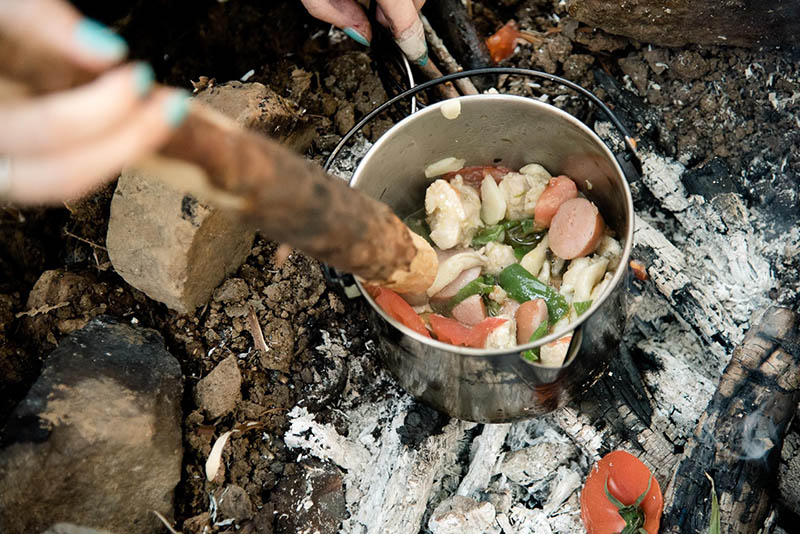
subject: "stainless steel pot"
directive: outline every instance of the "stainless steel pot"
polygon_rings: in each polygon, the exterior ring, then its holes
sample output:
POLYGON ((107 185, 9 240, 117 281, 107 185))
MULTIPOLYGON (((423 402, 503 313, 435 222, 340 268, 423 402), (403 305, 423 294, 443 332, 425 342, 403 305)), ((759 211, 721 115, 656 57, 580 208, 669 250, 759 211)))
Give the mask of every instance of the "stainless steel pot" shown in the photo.
POLYGON ((390 205, 401 218, 423 207, 426 187, 430 184, 423 171, 428 164, 449 156, 466 159, 466 165, 503 165, 516 170, 528 163, 541 163, 552 175, 565 174, 574 180, 583 194, 597 204, 608 226, 613 229, 624 248, 622 260, 608 292, 573 324, 573 342, 563 367, 551 368, 522 359, 521 352, 554 341, 559 335, 551 335, 536 342, 506 350, 486 350, 458 347, 424 338, 387 316, 359 285, 371 307, 373 323, 379 334, 384 361, 407 392, 449 415, 466 420, 496 423, 545 414, 558 408, 589 388, 606 370, 620 340, 625 318, 624 278, 632 245, 634 211, 628 183, 614 155, 596 134, 570 114, 540 101, 510 95, 478 95, 458 98, 461 108, 458 117, 450 121, 441 114, 442 103, 432 105, 402 120, 381 137, 362 160, 351 180, 351 186, 390 205))

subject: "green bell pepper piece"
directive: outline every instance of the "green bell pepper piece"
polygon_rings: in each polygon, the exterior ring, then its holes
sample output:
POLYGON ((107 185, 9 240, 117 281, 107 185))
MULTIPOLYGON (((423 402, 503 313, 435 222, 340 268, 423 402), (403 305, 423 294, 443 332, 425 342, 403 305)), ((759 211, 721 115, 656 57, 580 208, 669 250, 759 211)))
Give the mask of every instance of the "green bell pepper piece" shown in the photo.
POLYGON ((573 306, 578 316, 582 315, 591 305, 593 301, 591 300, 575 302, 574 301, 573 306))
POLYGON ((558 321, 568 313, 568 305, 565 298, 552 287, 540 281, 519 264, 511 264, 500 273, 498 280, 501 287, 513 298, 520 303, 537 298, 541 298, 545 300, 548 310, 551 325, 558 321))

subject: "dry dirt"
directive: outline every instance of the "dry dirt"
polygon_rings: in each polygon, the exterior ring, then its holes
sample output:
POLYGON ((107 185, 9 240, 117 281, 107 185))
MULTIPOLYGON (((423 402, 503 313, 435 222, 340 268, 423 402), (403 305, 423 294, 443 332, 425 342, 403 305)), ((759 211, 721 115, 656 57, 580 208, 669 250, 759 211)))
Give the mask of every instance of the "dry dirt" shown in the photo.
MULTIPOLYGON (((216 435, 238 423, 257 422, 257 426, 231 441, 223 457, 226 481, 242 487, 258 512, 250 524, 259 531, 296 529, 278 517, 293 504, 286 496, 299 469, 307 469, 282 442, 289 410, 299 402, 346 431, 336 414, 337 397, 348 379, 342 357, 318 349, 324 333, 347 340, 347 351, 364 353, 370 340, 363 302, 346 300, 326 279, 319 263, 294 252, 280 267, 274 261, 276 246, 260 237, 242 268, 217 291, 209 304, 190 315, 178 315, 126 285, 114 272, 103 247, 112 185, 82 203, 49 210, 0 209, 0 423, 27 391, 46 356, 62 336, 82 326, 91 317, 105 313, 160 330, 182 367, 186 381, 183 479, 177 491, 177 516, 180 522, 209 511, 209 494, 218 486, 206 483, 203 466, 216 435), (192 393, 196 382, 230 354, 240 360, 243 399, 232 414, 210 421, 197 408, 192 393), (280 362, 274 366, 254 346, 246 318, 251 306, 265 329, 265 338, 280 362), (31 300, 33 307, 60 306, 31 317, 16 317, 31 300), (30 295, 35 282, 47 270, 57 270, 48 282, 30 295)), ((678 49, 657 48, 583 28, 568 19, 562 3, 553 0, 473 2, 478 29, 487 36, 512 17, 527 30, 542 32, 557 26, 561 31, 546 34, 541 48, 524 43, 506 64, 561 74, 594 90, 604 99, 616 90, 628 91, 621 113, 636 129, 641 141, 677 158, 700 176, 716 173, 749 202, 772 202, 777 217, 800 209, 797 188, 800 165, 798 50, 779 49, 751 50, 694 46, 678 49), (619 83, 615 85, 602 78, 604 72, 619 83)), ((145 2, 75 2, 88 13, 119 28, 133 46, 134 55, 152 61, 159 80, 187 88, 203 74, 221 81, 237 79, 253 68, 253 78, 299 103, 314 120, 318 132, 308 156, 320 162, 354 121, 387 97, 370 57, 354 43, 306 15, 297 1, 232 0, 226 3, 152 0, 145 2)), ((585 118, 592 113, 582 101, 546 84, 540 87, 506 77, 497 85, 501 91, 533 95, 548 92, 549 101, 585 118)), ((777 267, 776 299, 797 308, 797 261, 777 267)), ((363 382, 364 402, 395 391, 390 384, 377 383, 378 370, 368 367, 357 379, 363 382)), ((442 427, 425 423, 416 410, 407 426, 409 443, 442 427)), ((332 468, 324 484, 341 492, 341 479, 332 468)), ((387 117, 366 133, 373 138, 392 122, 387 117)), ((199 519, 183 526, 189 533, 199 519)), ((673 224, 667 215, 662 224, 673 224)))

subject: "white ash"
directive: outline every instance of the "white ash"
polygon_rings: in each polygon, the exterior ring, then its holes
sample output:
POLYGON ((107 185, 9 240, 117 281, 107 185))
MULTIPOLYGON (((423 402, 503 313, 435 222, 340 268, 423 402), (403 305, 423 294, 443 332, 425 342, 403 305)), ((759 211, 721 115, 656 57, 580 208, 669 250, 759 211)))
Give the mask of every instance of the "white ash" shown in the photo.
POLYGON ((439 504, 428 522, 428 527, 432 534, 499 534, 500 528, 496 521, 496 513, 493 505, 488 502, 481 502, 459 495, 455 495, 439 504))
POLYGON ((510 424, 486 424, 484 428, 482 434, 473 441, 471 449, 469 469, 457 489, 457 495, 470 497, 487 487, 493 474, 498 473, 497 466, 502 459, 501 451, 511 426, 510 424))
POLYGON ((334 160, 329 170, 329 173, 345 180, 349 181, 353 173, 363 158, 372 146, 372 143, 359 131, 340 152, 334 160))

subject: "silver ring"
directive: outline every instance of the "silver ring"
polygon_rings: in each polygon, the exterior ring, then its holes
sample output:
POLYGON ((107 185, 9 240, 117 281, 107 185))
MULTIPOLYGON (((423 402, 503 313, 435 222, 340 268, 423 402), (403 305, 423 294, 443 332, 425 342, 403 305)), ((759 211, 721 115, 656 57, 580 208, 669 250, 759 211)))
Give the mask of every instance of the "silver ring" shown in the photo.
POLYGON ((0 155, 0 198, 6 197, 11 189, 11 178, 12 162, 10 157, 0 155))

